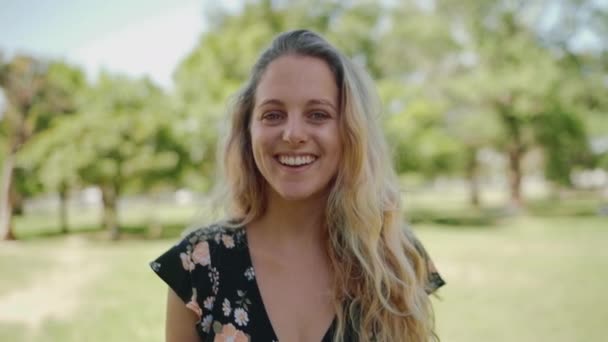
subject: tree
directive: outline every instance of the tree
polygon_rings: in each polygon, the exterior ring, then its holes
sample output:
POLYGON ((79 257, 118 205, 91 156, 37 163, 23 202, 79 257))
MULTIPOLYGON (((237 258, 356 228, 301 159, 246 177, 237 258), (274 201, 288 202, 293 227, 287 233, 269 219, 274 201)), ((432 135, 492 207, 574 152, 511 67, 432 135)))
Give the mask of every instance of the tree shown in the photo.
MULTIPOLYGON (((41 134, 50 128, 56 119, 63 117, 73 117, 79 109, 80 94, 86 89, 86 81, 84 75, 80 69, 59 61, 50 61, 46 71, 38 105, 40 111, 49 113, 44 117, 48 120, 41 125, 37 135, 41 134)), ((23 184, 20 192, 29 196, 41 191, 56 191, 59 195, 59 206, 61 233, 67 233, 68 229, 67 216, 68 218, 67 207, 68 193, 70 182, 54 182, 47 173, 41 171, 41 166, 50 154, 42 155, 27 166, 19 162, 20 155, 36 137, 32 137, 24 146, 18 154, 18 169, 28 176, 17 184, 23 184)))
POLYGON ((77 115, 56 121, 51 127, 36 138, 22 154, 23 163, 39 162, 41 173, 45 174, 45 184, 60 187, 64 185, 97 186, 101 189, 103 210, 102 225, 109 233, 112 239, 119 238, 118 201, 121 195, 128 191, 135 191, 149 188, 156 184, 177 182, 180 176, 178 170, 183 163, 184 154, 175 143, 177 137, 173 135, 171 124, 171 114, 166 96, 161 90, 146 79, 133 80, 120 76, 101 74, 97 83, 88 89, 83 96, 83 105, 77 115))
POLYGON ((500 127, 500 133, 494 141, 496 147, 507 155, 509 168, 509 180, 512 206, 518 208, 522 206, 521 188, 523 175, 522 160, 525 154, 534 147, 541 147, 545 152, 547 163, 547 177, 555 180, 555 168, 559 166, 561 178, 575 166, 578 159, 570 158, 560 163, 554 162, 563 154, 564 144, 543 134, 542 130, 549 126, 562 129, 559 133, 567 135, 568 149, 576 148, 573 154, 585 154, 588 149, 586 137, 580 116, 575 114, 581 109, 572 107, 573 97, 567 91, 573 79, 571 74, 565 73, 559 59, 550 48, 543 44, 542 36, 533 24, 539 20, 539 16, 548 4, 544 2, 534 3, 499 1, 465 2, 456 4, 446 0, 440 9, 459 32, 462 53, 469 56, 470 66, 449 74, 450 89, 456 90, 456 99, 494 114, 500 127))
POLYGON ((393 155, 397 172, 401 173, 416 172, 422 174, 430 180, 440 175, 453 173, 462 168, 459 142, 449 135, 444 118, 444 109, 440 106, 427 99, 421 97, 416 100, 411 100, 401 111, 392 113, 385 121, 385 129, 389 142, 393 149, 393 155))
POLYGON ((428 177, 443 175, 465 174, 469 180, 472 204, 480 205, 477 151, 490 143, 491 136, 496 130, 487 112, 472 103, 468 105, 461 98, 469 95, 466 88, 456 87, 450 90, 451 76, 463 68, 460 55, 461 47, 454 38, 451 22, 433 6, 427 7, 417 1, 403 1, 390 10, 384 17, 385 24, 376 51, 381 76, 378 81, 380 92, 386 107, 386 128, 391 144, 396 149, 396 164, 399 172, 418 172, 428 177))
POLYGON ((547 44, 559 56, 558 60, 564 79, 559 90, 554 96, 560 99, 560 106, 555 109, 560 115, 561 121, 553 120, 548 126, 562 129, 565 133, 558 136, 541 132, 541 138, 551 141, 547 166, 551 163, 550 177, 557 185, 570 186, 569 170, 573 167, 601 167, 608 169, 601 161, 605 150, 601 145, 608 137, 608 99, 605 95, 608 90, 608 85, 605 80, 608 74, 608 7, 597 1, 587 0, 561 0, 554 3, 560 24, 547 27, 543 33, 547 44), (580 146, 579 139, 585 139, 599 148, 591 148, 587 145, 584 151, 580 146), (578 140, 574 139, 576 135, 581 136, 578 140))
POLYGON ((15 239, 12 230, 12 217, 15 206, 23 194, 18 192, 18 190, 24 191, 25 182, 30 181, 30 177, 24 177, 16 162, 17 154, 26 143, 34 136, 48 127, 54 119, 69 112, 71 108, 64 108, 62 97, 58 95, 55 79, 48 77, 57 66, 41 60, 25 56, 16 56, 11 60, 6 62, 0 61, 0 85, 3 89, 7 102, 7 107, 0 123, 4 137, 6 156, 3 162, 2 179, 0 183, 0 239, 15 239), (17 180, 22 180, 18 184, 17 180))

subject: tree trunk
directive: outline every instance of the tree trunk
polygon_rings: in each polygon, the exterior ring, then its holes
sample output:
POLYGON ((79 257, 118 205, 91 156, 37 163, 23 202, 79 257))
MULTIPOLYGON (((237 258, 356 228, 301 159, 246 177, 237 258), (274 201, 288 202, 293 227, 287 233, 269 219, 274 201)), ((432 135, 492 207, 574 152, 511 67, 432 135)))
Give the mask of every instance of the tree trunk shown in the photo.
POLYGON ((59 189, 60 209, 59 207, 61 234, 67 234, 69 230, 68 213, 67 203, 68 201, 68 188, 66 184, 62 182, 59 189))
POLYGON ((19 216, 23 215, 24 211, 23 206, 24 202, 23 195, 18 191, 16 186, 14 186, 15 178, 13 174, 13 186, 11 187, 10 196, 11 200, 10 201, 12 205, 12 212, 13 216, 19 216))
POLYGON ((101 189, 102 193, 103 211, 102 223, 104 227, 108 232, 111 239, 116 241, 119 237, 119 229, 117 215, 117 190, 116 185, 109 183, 103 185, 101 189))
POLYGON ((469 184, 469 194, 470 204, 477 208, 480 206, 481 202, 480 197, 479 174, 479 166, 477 160, 477 148, 472 148, 468 150, 467 163, 467 176, 469 184))
POLYGON ((11 195, 12 189, 14 186, 14 169, 15 157, 13 153, 9 153, 4 161, 4 165, 1 176, 2 178, 0 184, 0 240, 14 240, 15 238, 13 231, 12 220, 13 208, 11 195))
POLYGON ((523 178, 521 166, 521 161, 523 157, 523 149, 518 146, 513 148, 509 149, 508 153, 509 161, 509 174, 510 200, 510 204, 513 209, 517 210, 521 209, 523 204, 522 193, 522 178, 523 178))
POLYGON ((499 101, 497 108, 501 119, 506 129, 510 141, 506 148, 509 161, 509 182, 510 196, 509 211, 515 213, 519 212, 523 205, 522 190, 522 173, 521 162, 526 149, 523 138, 524 120, 513 113, 513 102, 514 100, 512 95, 508 95, 499 101))

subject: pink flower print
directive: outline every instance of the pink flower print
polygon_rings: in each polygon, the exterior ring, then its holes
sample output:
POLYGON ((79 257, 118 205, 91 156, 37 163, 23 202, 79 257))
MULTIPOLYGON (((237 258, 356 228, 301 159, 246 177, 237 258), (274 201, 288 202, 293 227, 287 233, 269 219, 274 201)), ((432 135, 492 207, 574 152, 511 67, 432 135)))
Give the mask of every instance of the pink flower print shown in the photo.
POLYGON ((192 271, 195 267, 194 263, 192 261, 189 256, 185 253, 180 253, 180 256, 182 263, 183 268, 187 271, 192 271))
MULTIPOLYGON (((198 317, 200 321, 200 319, 202 315, 202 310, 196 301, 196 299, 193 299, 187 303, 186 306, 188 308, 197 314, 198 317)), ((194 295, 193 298, 195 298, 194 295)))
POLYGON ((197 244, 194 249, 192 253, 192 259, 194 263, 197 263, 203 266, 209 265, 211 261, 210 256, 209 245, 207 241, 202 241, 197 244))
POLYGON ((237 329, 230 323, 222 326, 222 331, 214 337, 214 342, 248 342, 248 337, 241 331, 237 329))
POLYGON ((223 236, 222 234, 222 240, 226 248, 230 249, 234 247, 235 245, 233 237, 229 235, 224 234, 223 236))

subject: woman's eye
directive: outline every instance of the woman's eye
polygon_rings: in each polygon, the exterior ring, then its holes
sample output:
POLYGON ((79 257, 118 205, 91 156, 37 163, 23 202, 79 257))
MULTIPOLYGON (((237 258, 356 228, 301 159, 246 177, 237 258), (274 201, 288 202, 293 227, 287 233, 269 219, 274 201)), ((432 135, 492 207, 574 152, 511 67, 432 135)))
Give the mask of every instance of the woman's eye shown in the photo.
POLYGON ((317 112, 312 112, 310 115, 311 118, 315 120, 323 120, 329 118, 329 116, 328 114, 324 112, 316 111, 317 112))
POLYGON ((262 117, 263 120, 271 121, 275 121, 281 118, 281 114, 277 112, 267 112, 269 113, 265 113, 262 117))

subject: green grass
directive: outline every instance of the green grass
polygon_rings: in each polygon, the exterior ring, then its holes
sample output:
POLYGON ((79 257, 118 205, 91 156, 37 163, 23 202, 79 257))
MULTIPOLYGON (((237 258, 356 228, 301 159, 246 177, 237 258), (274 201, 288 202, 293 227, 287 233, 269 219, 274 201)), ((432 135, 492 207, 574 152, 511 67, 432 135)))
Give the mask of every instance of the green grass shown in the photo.
MULTIPOLYGON (((35 297, 43 300, 25 298, 23 305, 29 308, 14 308, 35 311, 46 305, 59 307, 51 310, 43 318, 33 323, 29 321, 36 313, 21 315, 22 320, 0 320, 0 341, 119 341, 162 341, 164 318, 163 308, 166 291, 165 287, 148 268, 146 263, 171 245, 172 240, 163 240, 148 242, 134 240, 112 243, 71 237, 67 239, 57 238, 18 243, 19 257, 13 251, 10 257, 21 262, 2 264, 3 284, 0 294, 0 308, 4 309, 2 301, 12 294, 18 294, 31 288, 40 287, 40 283, 48 279, 43 275, 52 274, 65 275, 70 281, 42 284, 48 287, 48 294, 35 293, 35 297), (62 268, 57 256, 67 251, 79 260, 69 263, 70 269, 62 268), (11 275, 23 273, 25 262, 30 263, 26 268, 28 283, 24 283, 23 279, 15 279, 11 275), (39 263, 29 255, 35 255, 46 263, 39 263), (48 267, 54 260, 56 267, 48 267)), ((7 255, 4 248, 0 248, 0 259, 4 260, 7 255)))
MULTIPOLYGON (((608 296, 604 291, 608 278, 608 218, 587 215, 571 216, 542 216, 500 217, 487 224, 470 224, 460 221, 457 227, 432 220, 422 220, 414 227, 448 284, 439 293, 440 299, 434 299, 438 332, 443 341, 605 341, 605 323, 608 318, 608 296)), ((0 341, 104 341, 163 341, 165 286, 148 268, 147 262, 169 248, 176 238, 157 240, 127 239, 113 243, 105 240, 99 232, 57 236, 36 237, 35 220, 44 223, 44 218, 22 218, 16 233, 27 240, 0 244, 0 341), (19 297, 23 302, 10 302, 19 297), (6 313, 7 308, 17 313, 6 313)), ((55 231, 49 223, 42 231, 55 231)), ((549 210, 540 204, 538 210, 549 210)))
POLYGON ((590 218, 515 219, 488 230, 475 229, 456 231, 434 226, 421 227, 419 233, 449 284, 441 291, 441 300, 435 300, 436 318, 440 336, 447 341, 605 341, 605 324, 608 317, 608 297, 605 293, 605 285, 608 281, 608 250, 605 245, 608 240, 608 219, 590 218))

